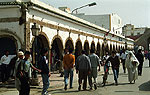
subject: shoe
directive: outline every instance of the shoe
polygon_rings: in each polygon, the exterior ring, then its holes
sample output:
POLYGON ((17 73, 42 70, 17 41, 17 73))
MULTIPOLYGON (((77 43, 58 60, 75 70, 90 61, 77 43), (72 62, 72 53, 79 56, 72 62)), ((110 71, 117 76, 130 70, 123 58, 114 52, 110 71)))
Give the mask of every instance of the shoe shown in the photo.
POLYGON ((81 91, 81 85, 79 85, 78 90, 79 91, 81 91))
POLYGON ((118 81, 116 81, 115 83, 116 87, 118 85, 118 81))
POLYGON ((65 85, 64 90, 67 90, 67 85, 65 85))
POLYGON ((97 89, 97 85, 95 83, 94 85, 94 89, 96 90, 97 89))
POLYGON ((73 87, 70 87, 70 89, 73 89, 73 87))

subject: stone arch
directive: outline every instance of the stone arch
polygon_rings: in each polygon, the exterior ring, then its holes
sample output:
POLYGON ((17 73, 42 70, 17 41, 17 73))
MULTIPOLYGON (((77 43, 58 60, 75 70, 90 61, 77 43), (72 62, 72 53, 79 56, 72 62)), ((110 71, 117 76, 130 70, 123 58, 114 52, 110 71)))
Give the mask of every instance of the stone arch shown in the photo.
POLYGON ((75 49, 75 58, 77 59, 78 56, 81 55, 82 49, 82 43, 80 39, 79 38, 76 42, 75 49))
POLYGON ((4 51, 7 50, 9 50, 10 54, 14 54, 19 48, 20 50, 23 45, 23 42, 19 36, 17 36, 17 34, 12 31, 11 31, 7 29, 8 30, 0 30, 0 45, 1 43, 0 50, 0 59, 3 54, 4 56, 4 51))
POLYGON ((91 46, 91 50, 95 50, 95 45, 94 41, 92 41, 91 46))
POLYGON ((59 39, 61 42, 63 46, 63 50, 64 48, 63 41, 61 37, 62 36, 56 35, 55 35, 52 40, 51 45, 51 47, 55 39, 59 39))
POLYGON ((113 51, 116 51, 115 45, 113 45, 113 51))
POLYGON ((105 47, 103 42, 102 47, 102 51, 101 55, 104 56, 104 51, 105 47))
POLYGON ((63 49, 63 43, 59 36, 54 36, 53 40, 52 41, 51 48, 50 61, 51 67, 51 71, 60 70, 60 73, 62 68, 63 55, 63 51, 64 47, 63 49), (59 65, 55 65, 56 62, 60 62, 60 64, 59 65), (61 61, 58 61, 59 60, 61 61))
POLYGON ((15 42, 17 49, 23 48, 24 50, 23 46, 24 48, 23 44, 23 40, 14 32, 10 30, 6 29, 7 30, 0 30, 0 38, 4 37, 8 37, 15 41, 15 42))
POLYGON ((71 49, 74 50, 74 46, 72 38, 70 38, 70 37, 66 39, 65 44, 65 48, 71 49))
POLYGON ((100 57, 101 50, 100 43, 98 41, 97 46, 96 54, 100 57))
POLYGON ((16 52, 18 47, 16 46, 18 46, 17 43, 16 39, 14 37, 6 35, 2 35, 4 36, 0 36, 0 42, 1 46, 0 47, 0 59, 4 54, 6 49, 7 50, 8 50, 10 54, 15 54, 15 52, 16 52))
POLYGON ((89 48, 90 50, 89 46, 89 42, 86 40, 84 43, 84 50, 86 51, 86 55, 89 55, 89 48))
POLYGON ((50 49, 51 45, 50 47, 50 42, 46 34, 42 32, 40 32, 40 34, 36 37, 32 38, 32 48, 33 54, 32 52, 33 56, 32 55, 33 59, 33 65, 35 65, 36 59, 38 61, 40 60, 38 60, 41 54, 42 49, 44 48, 48 48, 49 50, 49 54, 47 56, 49 65, 50 67, 50 49))
POLYGON ((110 53, 110 55, 113 49, 112 48, 112 44, 110 44, 110 51, 109 51, 110 53))

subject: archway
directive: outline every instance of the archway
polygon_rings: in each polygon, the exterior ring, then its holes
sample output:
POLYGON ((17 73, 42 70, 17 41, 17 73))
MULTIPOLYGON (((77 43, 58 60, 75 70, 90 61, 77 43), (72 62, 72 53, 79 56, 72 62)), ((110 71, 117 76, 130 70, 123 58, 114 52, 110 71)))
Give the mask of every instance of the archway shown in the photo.
MULTIPOLYGON (((44 35, 41 34, 35 38, 32 44, 32 53, 33 54, 32 57, 33 57, 33 65, 35 65, 35 61, 39 61, 41 55, 41 52, 43 48, 48 48, 50 51, 49 42, 48 39, 44 35), (35 54, 35 51, 36 51, 37 55, 35 54), (35 45, 37 45, 35 46, 35 45)), ((49 57, 49 54, 47 55, 48 63, 50 63, 50 57, 49 57)), ((50 64, 49 64, 50 65, 50 64)))
POLYGON ((110 51, 109 51, 110 53, 110 55, 113 49, 112 48, 112 44, 110 44, 110 51))
POLYGON ((113 51, 116 51, 115 45, 113 45, 113 51))
POLYGON ((105 47, 103 42, 102 47, 102 56, 103 58, 105 51, 105 47))
POLYGON ((118 45, 116 43, 116 52, 118 52, 118 45))
POLYGON ((72 40, 68 39, 66 43, 65 44, 65 48, 74 50, 74 48, 72 40))
POLYGON ((77 41, 75 49, 75 57, 77 60, 77 57, 81 55, 82 49, 82 45, 81 41, 77 41))
POLYGON ((91 44, 91 50, 95 50, 95 43, 93 41, 91 44))
POLYGON ((89 44, 90 43, 86 42, 84 44, 84 50, 86 51, 86 55, 89 55, 89 44))
POLYGON ((9 54, 15 54, 17 50, 17 43, 15 39, 16 38, 11 37, 7 36, 9 37, 5 36, 7 37, 1 37, 0 40, 0 45, 1 43, 0 50, 0 59, 4 54, 5 50, 7 50, 11 53, 9 54))
POLYGON ((97 43, 97 49, 96 53, 100 58, 100 43, 97 43))
POLYGON ((105 48, 105 53, 108 52, 110 52, 108 44, 107 44, 105 48))
POLYGON ((59 70, 61 72, 62 67, 63 55, 63 44, 61 40, 62 39, 56 38, 53 40, 51 47, 52 45, 51 50, 51 58, 50 56, 51 69, 52 71, 59 70))

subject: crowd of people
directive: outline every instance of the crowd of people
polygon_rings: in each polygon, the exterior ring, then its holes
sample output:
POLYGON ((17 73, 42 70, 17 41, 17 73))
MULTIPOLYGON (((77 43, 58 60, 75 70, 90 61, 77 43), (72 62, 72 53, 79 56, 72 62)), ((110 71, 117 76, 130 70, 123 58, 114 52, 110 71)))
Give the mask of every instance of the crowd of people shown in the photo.
MULTIPOLYGON (((97 79, 98 71, 100 71, 100 66, 104 66, 103 85, 104 86, 106 85, 106 81, 109 74, 109 68, 111 67, 114 77, 115 85, 118 85, 119 71, 120 63, 122 63, 123 71, 125 74, 127 70, 128 72, 128 79, 130 83, 135 83, 135 82, 138 77, 138 75, 141 76, 142 74, 142 69, 144 60, 144 56, 141 49, 138 50, 138 53, 133 53, 132 51, 124 50, 119 54, 115 51, 113 51, 109 54, 108 52, 105 52, 105 55, 101 58, 98 57, 93 49, 90 50, 90 54, 88 56, 85 50, 82 50, 82 52, 79 57, 75 57, 73 54, 73 49, 65 49, 65 54, 63 58, 63 62, 62 62, 64 73, 64 90, 68 90, 68 83, 71 90, 73 88, 74 70, 75 68, 78 75, 78 81, 79 87, 78 85, 78 90, 81 91, 81 87, 83 90, 87 90, 87 79, 91 91, 94 87, 95 91, 97 88, 97 79), (83 82, 83 87, 82 84, 82 80, 83 82), (70 79, 70 84, 69 82, 70 79)), ((2 84, 8 84, 8 80, 11 74, 9 73, 13 72, 13 76, 15 76, 15 83, 16 87, 19 92, 19 95, 30 95, 30 87, 29 80, 31 76, 31 69, 36 70, 41 74, 43 82, 43 86, 42 95, 49 95, 47 90, 49 87, 50 83, 49 78, 51 75, 47 57, 49 49, 45 48, 41 50, 41 55, 39 58, 38 63, 36 68, 32 63, 31 56, 31 52, 27 51, 24 54, 24 52, 20 50, 16 55, 9 55, 9 51, 7 50, 4 55, 4 56, 1 57, 1 65, 2 69, 1 70, 2 84), (14 66, 11 66, 15 68, 10 68, 10 64, 13 58, 17 58, 14 62, 14 66)))

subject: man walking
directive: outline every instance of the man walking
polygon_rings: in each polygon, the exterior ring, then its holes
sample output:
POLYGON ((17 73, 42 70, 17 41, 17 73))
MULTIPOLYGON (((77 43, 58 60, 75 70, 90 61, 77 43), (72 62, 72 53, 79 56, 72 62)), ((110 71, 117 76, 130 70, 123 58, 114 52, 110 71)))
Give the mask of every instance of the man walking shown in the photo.
POLYGON ((139 63, 138 70, 138 75, 141 76, 142 75, 142 71, 144 59, 144 57, 142 53, 142 51, 143 50, 139 49, 137 55, 136 53, 136 58, 137 58, 140 64, 139 63))
POLYGON ((49 83, 50 85, 49 80, 49 78, 51 75, 50 71, 49 73, 48 61, 46 57, 48 54, 48 49, 46 48, 45 47, 42 51, 42 57, 41 55, 40 59, 38 63, 38 67, 41 71, 41 74, 43 82, 43 86, 42 95, 48 95, 48 93, 47 89, 49 88, 49 83))
POLYGON ((75 61, 75 57, 76 56, 72 55, 73 50, 71 49, 69 49, 69 54, 66 54, 63 59, 64 75, 64 79, 65 85, 64 89, 67 90, 68 80, 70 74, 70 89, 74 88, 72 87, 73 79, 73 70, 75 61))
POLYGON ((21 57, 22 59, 22 56, 20 56, 20 61, 22 62, 18 63, 18 64, 16 76, 20 81, 21 85, 20 88, 19 95, 30 95, 30 91, 29 78, 29 71, 31 67, 35 70, 39 71, 40 72, 42 71, 36 68, 31 64, 30 59, 29 61, 30 55, 31 53, 28 51, 26 51, 24 55, 25 55, 25 57, 22 61, 21 57))
POLYGON ((115 51, 112 51, 112 55, 106 60, 106 63, 110 61, 111 63, 112 68, 114 76, 115 84, 118 85, 118 79, 119 71, 120 61, 118 56, 117 56, 115 51))
POLYGON ((78 74, 79 80, 79 87, 78 89, 80 92, 81 88, 82 80, 84 80, 83 86, 83 90, 86 90, 87 84, 87 77, 91 70, 91 65, 89 57, 85 55, 85 50, 82 50, 82 55, 81 55, 77 58, 76 65, 76 73, 80 73, 78 74))
POLYGON ((97 76, 97 71, 98 73, 97 69, 97 66, 99 66, 99 72, 100 70, 100 60, 98 56, 96 55, 94 50, 91 50, 90 52, 91 54, 89 56, 91 64, 91 68, 92 68, 91 72, 88 77, 90 88, 92 91, 92 85, 93 87, 92 82, 92 77, 94 80, 94 88, 96 91, 97 87, 96 82, 97 76))

